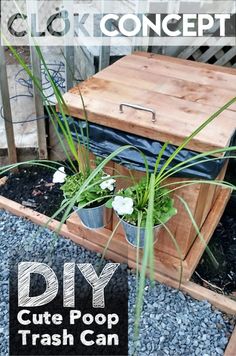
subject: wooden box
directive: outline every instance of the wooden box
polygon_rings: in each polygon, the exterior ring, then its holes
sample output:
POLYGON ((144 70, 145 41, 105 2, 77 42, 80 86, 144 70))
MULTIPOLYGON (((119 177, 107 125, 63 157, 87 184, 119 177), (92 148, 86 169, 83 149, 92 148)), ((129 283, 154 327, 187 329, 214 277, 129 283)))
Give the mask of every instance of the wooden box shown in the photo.
MULTIPOLYGON (((80 97, 79 89, 83 97, 89 121, 101 125, 155 140, 161 142, 168 142, 177 146, 202 123, 228 101, 234 97, 236 92, 236 70, 232 69, 147 53, 137 52, 123 58, 68 92, 64 96, 70 115, 77 118, 83 118, 83 108, 80 97), (134 104, 155 110, 156 114, 156 121, 152 122, 152 113, 125 107, 121 113, 119 105, 123 103, 134 104)), ((223 212, 230 194, 229 190, 223 190, 217 187, 201 183, 178 189, 178 195, 184 197, 189 206, 194 217, 204 236, 205 240, 209 240, 223 212)), ((205 246, 197 238, 196 232, 182 203, 176 197, 175 204, 179 213, 167 223, 180 248, 184 267, 184 278, 189 279, 204 250, 205 246)), ((201 152, 227 147, 236 128, 236 105, 234 104, 222 113, 192 140, 188 144, 187 148, 192 151, 201 152)), ((156 266, 162 266, 162 273, 173 278, 178 278, 179 260, 180 256, 176 249, 167 232, 163 229, 160 234, 156 248, 156 266)), ((113 223, 109 228, 92 232, 82 226, 77 216, 73 215, 68 221, 68 227, 84 237, 97 241, 102 250, 115 224, 115 216, 113 223)), ((120 227, 110 247, 118 256, 125 255, 133 267, 135 259, 135 248, 127 246, 122 229, 120 227)), ((123 174, 129 175, 128 169, 113 162, 108 169, 119 171, 123 174)), ((219 173, 217 179, 224 180, 227 162, 219 173)), ((128 184, 127 180, 119 180, 118 189, 128 184)), ((139 178, 144 174, 138 171, 133 174, 139 178)), ((171 183, 181 178, 170 178, 171 183)))

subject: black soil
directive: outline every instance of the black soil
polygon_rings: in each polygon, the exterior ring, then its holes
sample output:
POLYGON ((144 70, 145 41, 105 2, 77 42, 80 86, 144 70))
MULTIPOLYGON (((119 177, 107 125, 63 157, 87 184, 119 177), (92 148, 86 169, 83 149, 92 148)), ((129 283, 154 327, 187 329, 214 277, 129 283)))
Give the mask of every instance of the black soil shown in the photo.
POLYGON ((232 197, 218 226, 208 246, 219 264, 218 268, 213 264, 208 254, 205 252, 193 276, 193 280, 219 293, 231 295, 231 297, 236 299, 236 196, 232 196, 232 197))
POLYGON ((53 184, 52 181, 54 170, 42 167, 29 167, 31 168, 20 169, 18 173, 12 173, 8 176, 8 180, 4 185, 0 186, 0 195, 1 195, 33 209, 36 211, 46 215, 50 217, 56 212, 60 205, 63 199, 63 195, 60 189, 60 184, 53 184))

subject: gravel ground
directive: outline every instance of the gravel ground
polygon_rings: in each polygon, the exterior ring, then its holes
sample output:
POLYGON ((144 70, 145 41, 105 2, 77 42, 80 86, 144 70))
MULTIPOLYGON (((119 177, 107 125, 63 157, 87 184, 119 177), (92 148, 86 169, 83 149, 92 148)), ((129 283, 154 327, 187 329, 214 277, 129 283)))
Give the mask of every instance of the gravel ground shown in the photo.
MULTIPOLYGON (((223 354, 233 327, 229 321, 218 310, 213 310, 207 301, 197 301, 182 293, 158 283, 151 289, 147 280, 143 316, 140 326, 141 330, 138 355, 144 356, 152 355, 162 356, 166 355, 181 356, 215 356, 223 354)), ((1 243, 0 254, 1 284, 0 319, 0 356, 8 356, 8 343, 9 339, 8 330, 8 261, 14 251, 18 252, 23 251, 25 257, 39 255, 44 251, 44 262, 49 263, 53 260, 60 264, 65 260, 70 261, 74 260, 84 262, 91 262, 95 263, 99 261, 99 256, 82 248, 70 241, 62 238, 52 240, 53 233, 27 221, 0 210, 0 235, 1 243)), ((130 356, 132 353, 132 343, 135 297, 135 277, 129 270, 129 324, 130 356)))

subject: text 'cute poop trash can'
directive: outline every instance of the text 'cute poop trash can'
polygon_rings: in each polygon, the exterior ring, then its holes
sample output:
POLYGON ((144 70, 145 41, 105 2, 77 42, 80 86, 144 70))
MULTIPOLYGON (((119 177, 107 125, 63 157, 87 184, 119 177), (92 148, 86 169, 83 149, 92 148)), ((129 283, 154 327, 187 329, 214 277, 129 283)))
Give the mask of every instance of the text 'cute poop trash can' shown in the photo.
MULTIPOLYGON (((170 142, 162 158, 161 165, 183 141, 208 118, 228 101, 234 97, 236 92, 236 69, 227 68, 147 53, 136 52, 123 58, 66 93, 64 99, 68 107, 68 122, 70 117, 77 118, 77 125, 84 127, 84 114, 80 94, 82 94, 88 118, 91 155, 105 157, 119 147, 131 143, 145 153, 151 172, 154 168, 155 160, 162 147, 164 142, 170 142)), ((155 246, 155 271, 179 280, 180 254, 183 260, 183 280, 189 280, 205 248, 182 202, 178 197, 182 197, 188 205, 193 217, 207 244, 223 212, 230 195, 229 189, 223 189, 216 185, 196 183, 184 186, 173 194, 178 213, 166 224, 179 246, 179 252, 165 228, 159 231, 158 240, 155 246)), ((234 104, 219 115, 190 141, 187 145, 176 157, 172 164, 177 164, 206 151, 212 151, 232 145, 236 127, 236 105, 234 104)), ((175 176, 169 178, 165 181, 172 184, 172 190, 177 182, 216 179, 223 181, 227 166, 227 161, 224 152, 210 155, 214 160, 209 162, 205 159, 199 160, 196 165, 187 168, 175 176)), ((111 175, 121 174, 130 177, 129 169, 138 180, 145 174, 142 157, 133 149, 124 152, 108 165, 107 170, 111 175)), ((67 222, 68 228, 96 245, 96 249, 102 251, 118 221, 115 213, 109 226, 98 231, 90 231, 83 227, 77 215, 73 214, 67 222)), ((135 267, 136 249, 128 244, 121 224, 108 247, 107 256, 120 261, 127 261, 131 267, 135 267)), ((117 179, 116 190, 131 185, 130 179, 117 179)))

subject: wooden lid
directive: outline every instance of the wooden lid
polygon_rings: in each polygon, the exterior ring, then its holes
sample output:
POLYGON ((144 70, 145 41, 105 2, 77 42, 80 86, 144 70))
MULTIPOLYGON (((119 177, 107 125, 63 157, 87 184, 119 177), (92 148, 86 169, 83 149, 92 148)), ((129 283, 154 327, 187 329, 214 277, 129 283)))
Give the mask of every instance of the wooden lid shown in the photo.
MULTIPOLYGON (((236 96, 236 69, 217 66, 148 53, 137 52, 123 58, 68 92, 64 96, 65 101, 68 106, 69 114, 74 117, 83 118, 83 108, 79 92, 79 88, 84 100, 89 121, 135 134, 144 137, 163 142, 168 141, 177 146, 202 123, 229 100, 236 96), (122 114, 118 105, 124 102, 143 106, 155 110, 156 114, 156 122, 152 122, 152 113, 125 107, 122 114)), ((189 143, 188 148, 200 152, 227 147, 236 128, 236 103, 227 110, 222 113, 189 143)))

